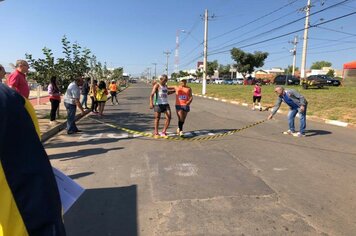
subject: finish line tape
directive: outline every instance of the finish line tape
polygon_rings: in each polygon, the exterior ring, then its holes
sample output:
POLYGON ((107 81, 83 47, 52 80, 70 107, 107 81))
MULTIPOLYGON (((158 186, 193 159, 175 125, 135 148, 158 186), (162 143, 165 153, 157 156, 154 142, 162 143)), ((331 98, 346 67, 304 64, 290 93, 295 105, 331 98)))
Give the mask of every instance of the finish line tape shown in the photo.
POLYGON ((89 117, 88 118, 97 122, 116 129, 124 131, 128 133, 142 136, 147 137, 158 139, 170 140, 175 141, 206 141, 215 139, 220 138, 234 134, 253 127, 263 123, 268 120, 267 119, 256 122, 245 126, 241 128, 222 133, 209 136, 199 137, 190 137, 192 138, 186 137, 178 137, 166 136, 164 137, 152 134, 153 133, 147 133, 129 129, 105 122, 104 122, 100 120, 89 117))

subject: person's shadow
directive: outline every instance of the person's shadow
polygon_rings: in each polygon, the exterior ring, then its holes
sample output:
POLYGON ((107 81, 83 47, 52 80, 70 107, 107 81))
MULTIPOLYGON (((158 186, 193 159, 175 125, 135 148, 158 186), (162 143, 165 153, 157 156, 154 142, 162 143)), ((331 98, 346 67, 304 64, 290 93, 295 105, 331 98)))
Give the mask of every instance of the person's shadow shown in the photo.
POLYGON ((305 130, 305 135, 308 137, 314 136, 327 135, 332 134, 332 132, 324 130, 307 130, 306 132, 305 130))
POLYGON ((128 186, 107 188, 91 189, 86 189, 84 193, 64 215, 64 222, 66 229, 68 235, 82 235, 89 236, 112 235, 138 236, 137 207, 137 186, 135 185, 128 186))

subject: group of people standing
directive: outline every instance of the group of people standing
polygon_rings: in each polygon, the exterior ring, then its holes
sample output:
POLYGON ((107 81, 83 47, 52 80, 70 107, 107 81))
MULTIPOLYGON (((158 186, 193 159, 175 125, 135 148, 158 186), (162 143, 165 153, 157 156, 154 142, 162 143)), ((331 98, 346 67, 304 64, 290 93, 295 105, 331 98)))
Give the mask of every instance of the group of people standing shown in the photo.
MULTIPOLYGON (((108 99, 109 90, 110 91, 112 104, 114 105, 114 98, 118 105, 117 93, 119 88, 118 87, 115 80, 112 80, 108 88, 107 87, 105 81, 100 81, 98 85, 98 80, 93 80, 92 84, 90 84, 90 78, 84 78, 79 76, 71 83, 69 85, 64 96, 64 105, 67 111, 67 134, 72 134, 77 133, 82 131, 76 127, 75 120, 75 116, 77 107, 81 112, 83 114, 85 114, 84 109, 90 109, 93 114, 97 114, 101 117, 103 114, 106 102, 108 99), (91 101, 91 108, 89 108, 87 102, 89 94, 91 101), (80 102, 80 95, 82 98, 80 102)), ((58 110, 59 104, 61 100, 61 94, 59 88, 57 84, 57 77, 52 75, 51 81, 48 87, 48 92, 50 96, 51 107, 50 118, 50 124, 56 124, 56 113, 58 110)))

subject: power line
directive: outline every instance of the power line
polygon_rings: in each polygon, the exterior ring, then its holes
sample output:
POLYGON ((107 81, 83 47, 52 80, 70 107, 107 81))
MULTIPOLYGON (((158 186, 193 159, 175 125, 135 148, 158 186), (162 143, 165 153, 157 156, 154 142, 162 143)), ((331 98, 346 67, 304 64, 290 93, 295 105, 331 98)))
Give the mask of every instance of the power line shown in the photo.
MULTIPOLYGON (((251 37, 240 41, 226 46, 222 47, 219 49, 213 50, 213 54, 214 52, 215 51, 222 50, 222 49, 233 46, 240 43, 250 40, 255 38, 280 29, 295 23, 306 18, 305 16, 303 17, 302 17, 287 23, 280 26, 274 28, 270 30, 263 32, 251 37)), ((309 16, 310 16, 321 13, 322 12, 328 10, 344 3, 349 1, 351 0, 343 0, 343 1, 330 6, 315 12, 310 14, 309 16)), ((320 25, 319 23, 318 25, 320 25)))
POLYGON ((235 31, 243 28, 264 18, 273 14, 279 11, 284 8, 289 6, 298 1, 299 0, 295 0, 290 3, 286 4, 283 6, 264 15, 260 17, 241 26, 237 27, 222 34, 216 36, 210 39, 210 41, 221 37, 231 33, 235 31))
MULTIPOLYGON (((258 42, 245 45, 239 48, 244 48, 260 44, 266 42, 270 41, 287 36, 293 34, 300 32, 304 30, 304 28, 302 29, 297 30, 287 33, 277 36, 264 40, 258 42)), ((348 14, 340 16, 324 22, 322 22, 316 25, 310 26, 307 28, 317 27, 317 26, 329 23, 343 18, 356 14, 356 12, 353 12, 348 14)), ((220 51, 211 53, 208 55, 213 55, 222 53, 230 51, 231 50, 223 50, 225 51, 220 51)))

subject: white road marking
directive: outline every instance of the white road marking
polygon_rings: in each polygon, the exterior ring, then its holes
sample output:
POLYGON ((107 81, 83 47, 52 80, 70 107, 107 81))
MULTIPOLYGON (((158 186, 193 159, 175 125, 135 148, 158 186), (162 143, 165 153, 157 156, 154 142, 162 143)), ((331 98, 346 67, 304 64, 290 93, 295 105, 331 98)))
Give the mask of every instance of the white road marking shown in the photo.
POLYGON ((198 169, 195 164, 189 163, 182 163, 178 164, 175 164, 175 165, 164 168, 165 171, 168 172, 169 172, 173 171, 175 175, 180 176, 186 177, 195 176, 197 175, 198 169))
POLYGON ((82 134, 79 138, 79 139, 90 140, 94 139, 98 139, 102 138, 103 134, 104 133, 99 133, 94 135, 88 134, 82 134))
POLYGON ((288 169, 286 168, 273 168, 274 171, 286 171, 288 169))

